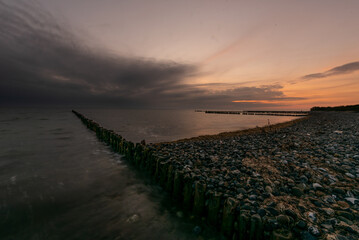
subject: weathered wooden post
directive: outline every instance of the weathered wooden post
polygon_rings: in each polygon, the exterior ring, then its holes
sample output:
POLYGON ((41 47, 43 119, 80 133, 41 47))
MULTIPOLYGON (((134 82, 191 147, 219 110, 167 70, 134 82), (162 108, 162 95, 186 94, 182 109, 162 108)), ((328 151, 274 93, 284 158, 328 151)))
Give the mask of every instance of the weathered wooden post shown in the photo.
POLYGON ((171 194, 173 193, 173 189, 174 175, 174 168, 172 164, 169 164, 167 174, 167 179, 165 189, 171 194))
POLYGON ((186 174, 183 179, 184 186, 183 187, 183 192, 184 196, 183 203, 185 209, 190 210, 191 210, 193 201, 193 195, 192 180, 189 174, 186 174))
POLYGON ((219 221, 219 213, 221 204, 222 194, 220 193, 214 192, 212 191, 208 193, 209 197, 207 209, 208 214, 207 217, 208 223, 213 226, 217 226, 217 225, 219 221))
POLYGON ((250 215, 249 211, 243 210, 241 210, 239 218, 239 239, 242 240, 247 239, 249 238, 250 220, 250 215))
POLYGON ((173 187, 173 195, 174 199, 179 200, 183 200, 183 172, 179 170, 175 170, 174 176, 173 187))
POLYGON ((195 185, 194 204, 193 209, 194 214, 198 216, 202 216, 204 214, 205 208, 205 200, 206 184, 203 182, 197 181, 195 184, 195 185))
POLYGON ((261 217, 257 214, 255 214, 251 216, 251 220, 250 235, 250 240, 259 240, 263 238, 263 225, 261 217))
POLYGON ((224 204, 223 213, 221 230, 226 236, 231 237, 232 235, 236 209, 238 202, 236 199, 229 197, 228 197, 225 202, 224 204))

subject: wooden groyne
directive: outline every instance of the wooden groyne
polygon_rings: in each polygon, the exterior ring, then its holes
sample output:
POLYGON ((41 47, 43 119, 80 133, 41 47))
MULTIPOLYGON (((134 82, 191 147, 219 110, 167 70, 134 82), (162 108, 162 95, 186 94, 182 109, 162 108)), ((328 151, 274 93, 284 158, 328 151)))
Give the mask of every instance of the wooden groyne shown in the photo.
POLYGON ((297 116, 295 117, 307 116, 309 115, 309 111, 235 111, 209 110, 195 110, 195 112, 204 112, 207 114, 228 114, 247 115, 260 115, 279 116, 297 116))
POLYGON ((263 239, 282 240, 292 239, 292 233, 284 229, 273 229, 271 219, 266 218, 245 209, 240 209, 239 200, 232 197, 226 196, 222 193, 207 189, 206 183, 200 180, 194 180, 189 173, 185 173, 184 169, 179 169, 172 165, 169 159, 156 153, 156 149, 144 143, 132 143, 113 131, 103 127, 94 121, 87 118, 83 115, 73 110, 72 112, 91 130, 95 132, 98 139, 108 144, 114 151, 124 155, 126 160, 137 168, 148 172, 151 177, 169 193, 172 199, 180 204, 187 211, 200 218, 204 217, 209 225, 219 230, 228 239, 240 239, 259 240, 263 239))

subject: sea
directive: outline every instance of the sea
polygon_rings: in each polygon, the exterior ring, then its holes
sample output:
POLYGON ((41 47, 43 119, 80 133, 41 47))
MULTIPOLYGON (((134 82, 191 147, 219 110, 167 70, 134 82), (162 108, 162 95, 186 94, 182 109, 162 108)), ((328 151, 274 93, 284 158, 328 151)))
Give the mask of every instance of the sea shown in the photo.
MULTIPOLYGON (((171 201, 168 195, 145 174, 137 171, 127 164, 122 155, 113 152, 104 142, 98 141, 94 133, 87 129, 69 108, 0 108, 0 239, 62 239, 199 239, 221 239, 214 230, 206 226, 203 219, 196 219, 181 211, 181 206, 171 201)), ((114 130, 128 140, 135 142, 144 140, 148 143, 155 143, 243 129, 289 121, 296 117, 207 114, 190 110, 136 110, 80 108, 75 110, 96 121, 105 127, 114 130)))

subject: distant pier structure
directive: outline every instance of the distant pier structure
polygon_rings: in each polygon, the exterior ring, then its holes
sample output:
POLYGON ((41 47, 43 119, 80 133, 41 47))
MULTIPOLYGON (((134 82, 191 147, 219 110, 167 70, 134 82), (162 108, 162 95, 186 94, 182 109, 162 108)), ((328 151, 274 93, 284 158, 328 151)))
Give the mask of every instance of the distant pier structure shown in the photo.
POLYGON ((231 111, 213 110, 195 110, 195 112, 204 112, 207 114, 228 114, 247 115, 261 115, 280 116, 293 116, 298 117, 307 116, 309 115, 309 111, 231 111))

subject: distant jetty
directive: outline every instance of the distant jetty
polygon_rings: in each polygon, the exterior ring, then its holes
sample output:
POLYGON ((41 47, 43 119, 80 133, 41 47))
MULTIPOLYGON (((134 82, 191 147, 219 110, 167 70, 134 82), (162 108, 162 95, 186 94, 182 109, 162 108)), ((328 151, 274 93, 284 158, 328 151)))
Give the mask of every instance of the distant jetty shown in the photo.
POLYGON ((195 112, 203 112, 207 114, 228 114, 247 115, 260 115, 279 116, 296 116, 294 117, 308 116, 310 112, 308 111, 232 111, 214 110, 195 110, 195 112))

